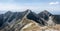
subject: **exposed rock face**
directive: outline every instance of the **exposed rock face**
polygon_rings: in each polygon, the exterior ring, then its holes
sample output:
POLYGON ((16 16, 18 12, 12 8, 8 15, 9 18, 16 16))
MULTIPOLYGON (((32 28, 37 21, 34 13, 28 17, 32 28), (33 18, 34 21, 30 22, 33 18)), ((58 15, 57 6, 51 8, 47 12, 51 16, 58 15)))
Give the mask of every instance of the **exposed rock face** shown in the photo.
POLYGON ((1 14, 0 17, 0 28, 2 26, 3 22, 3 14, 1 14))
POLYGON ((60 15, 52 15, 55 17, 53 19, 56 24, 60 24, 60 15))
POLYGON ((21 22, 21 20, 25 15, 28 11, 29 10, 22 12, 12 12, 8 11, 7 13, 3 14, 4 15, 0 17, 3 17, 1 21, 2 22, 4 23, 0 23, 1 25, 0 29, 2 29, 7 26, 10 25, 8 26, 13 25, 14 25, 17 20, 20 20, 21 22))
POLYGON ((47 22, 48 26, 53 26, 57 23, 54 23, 53 18, 53 16, 50 16, 48 21, 47 22))
POLYGON ((44 11, 43 11, 38 14, 40 18, 42 18, 46 20, 50 19, 49 18, 49 16, 53 15, 46 10, 44 11))
MULTIPOLYGON (((45 10, 46 11, 41 12, 38 14, 35 13, 28 9, 29 10, 27 10, 23 12, 14 12, 8 11, 7 13, 3 14, 0 15, 0 31, 44 31, 48 29, 49 30, 50 29, 54 29, 55 27, 55 30, 57 26, 59 27, 60 25, 57 25, 55 24, 60 24, 60 18, 59 20, 60 16, 54 15, 45 10)), ((60 29, 60 28, 57 28, 59 29, 60 29)))
POLYGON ((45 10, 45 11, 40 12, 38 15, 39 19, 42 20, 42 24, 45 25, 49 25, 47 23, 49 19, 50 16, 52 16, 52 14, 45 10))

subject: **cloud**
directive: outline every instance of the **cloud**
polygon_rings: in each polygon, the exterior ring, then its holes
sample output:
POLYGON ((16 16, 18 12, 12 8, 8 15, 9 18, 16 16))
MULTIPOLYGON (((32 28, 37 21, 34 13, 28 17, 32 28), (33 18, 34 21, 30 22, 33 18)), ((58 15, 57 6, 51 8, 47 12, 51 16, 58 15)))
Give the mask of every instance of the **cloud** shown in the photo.
MULTIPOLYGON (((59 8, 60 8, 59 6, 54 6, 55 7, 51 6, 49 7, 49 5, 46 4, 46 2, 45 3, 43 3, 42 2, 40 3, 40 2, 27 3, 28 1, 26 3, 23 1, 20 0, 20 2, 19 3, 17 3, 18 1, 15 1, 15 0, 6 0, 4 1, 2 0, 0 1, 0 12, 1 10, 6 10, 6 11, 11 10, 11 11, 14 10, 14 11, 23 11, 27 9, 30 9, 34 11, 35 10, 36 12, 38 11, 39 12, 39 9, 41 11, 47 9, 47 10, 51 10, 51 8, 57 9, 56 10, 59 9, 60 10, 59 8), (59 8, 58 8, 59 7, 59 8)), ((53 5, 53 4, 59 4, 59 2, 51 2, 48 4, 53 5)))
POLYGON ((50 2, 49 5, 55 5, 59 4, 59 2, 50 2))
POLYGON ((34 6, 27 5, 23 5, 11 4, 6 4, 0 3, 0 10, 7 10, 5 11, 11 10, 16 11, 14 10, 19 11, 23 11, 27 9, 35 10, 39 8, 40 7, 34 6))

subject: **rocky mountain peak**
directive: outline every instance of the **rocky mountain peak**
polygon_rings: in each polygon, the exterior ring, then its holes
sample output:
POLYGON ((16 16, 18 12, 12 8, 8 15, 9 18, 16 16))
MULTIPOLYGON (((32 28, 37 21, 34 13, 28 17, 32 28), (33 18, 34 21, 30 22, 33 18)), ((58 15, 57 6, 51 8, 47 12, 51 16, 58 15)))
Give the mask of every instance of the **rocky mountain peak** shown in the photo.
POLYGON ((50 19, 48 17, 52 15, 51 13, 46 10, 45 10, 41 12, 37 15, 41 18, 44 18, 46 20, 50 19))
MULTIPOLYGON (((55 22, 60 24, 60 19, 57 19, 60 18, 60 15, 58 16, 57 15, 56 16, 54 15, 54 17, 52 15, 54 14, 51 14, 50 12, 47 11, 47 10, 45 10, 39 13, 39 14, 37 14, 35 12, 33 12, 30 10, 28 9, 23 12, 11 12, 11 11, 9 11, 4 14, 3 14, 3 16, 2 15, 0 15, 0 19, 1 21, 0 21, 0 28, 1 30, 0 31, 15 31, 15 30, 20 31, 20 29, 21 29, 27 26, 28 24, 31 28, 28 27, 30 29, 32 28, 33 29, 32 27, 35 27, 35 25, 32 25, 33 26, 29 25, 31 21, 32 24, 36 24, 37 23, 38 25, 41 26, 41 27, 44 26, 45 27, 45 26, 48 26, 46 24, 48 24, 49 26, 55 24, 55 22), (53 21, 53 19, 55 20, 53 21), (53 22, 54 22, 54 23, 53 22)), ((37 25, 38 29, 40 28, 37 25)))

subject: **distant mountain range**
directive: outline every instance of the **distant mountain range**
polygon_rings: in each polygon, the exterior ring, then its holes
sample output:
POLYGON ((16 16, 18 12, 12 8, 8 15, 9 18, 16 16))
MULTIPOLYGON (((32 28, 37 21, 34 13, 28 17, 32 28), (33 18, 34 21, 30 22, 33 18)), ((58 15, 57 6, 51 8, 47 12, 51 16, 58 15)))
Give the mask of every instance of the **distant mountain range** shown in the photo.
MULTIPOLYGON (((25 26, 24 25, 26 25, 29 21, 24 21, 24 17, 25 19, 28 19, 33 21, 39 24, 40 26, 46 26, 50 24, 48 23, 51 19, 53 23, 52 24, 54 23, 54 24, 60 24, 60 15, 54 15, 49 12, 47 10, 45 10, 37 14, 36 13, 31 11, 31 10, 27 9, 26 11, 23 12, 11 12, 11 11, 9 11, 4 14, 0 14, 0 29, 1 31, 14 31, 15 28, 16 28, 17 24, 19 26, 20 25, 20 28, 19 29, 20 29, 25 26), (18 23, 20 23, 19 25, 18 23), (25 23, 25 22, 27 22, 25 23), (51 18, 52 18, 52 19, 51 18), (24 22, 23 21, 24 21, 24 22), (23 23, 22 23, 23 22, 23 23)), ((50 25, 51 25, 51 24, 50 25)), ((18 29, 18 28, 17 29, 18 29)))

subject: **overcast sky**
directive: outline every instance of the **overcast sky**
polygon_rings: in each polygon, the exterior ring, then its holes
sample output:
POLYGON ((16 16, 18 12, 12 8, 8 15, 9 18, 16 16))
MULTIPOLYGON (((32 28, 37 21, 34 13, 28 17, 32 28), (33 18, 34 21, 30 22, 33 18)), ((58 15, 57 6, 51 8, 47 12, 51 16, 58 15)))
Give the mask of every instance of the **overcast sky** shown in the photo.
POLYGON ((44 10, 48 10, 46 11, 52 12, 56 14, 59 14, 60 13, 59 9, 60 11, 60 0, 0 0, 0 11, 2 12, 10 10, 10 11, 14 10, 12 11, 25 11, 27 9, 31 9, 33 11, 38 13, 39 12, 43 11, 44 10))

